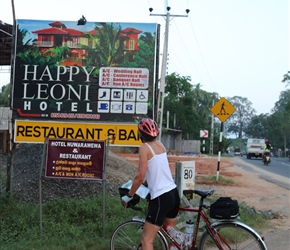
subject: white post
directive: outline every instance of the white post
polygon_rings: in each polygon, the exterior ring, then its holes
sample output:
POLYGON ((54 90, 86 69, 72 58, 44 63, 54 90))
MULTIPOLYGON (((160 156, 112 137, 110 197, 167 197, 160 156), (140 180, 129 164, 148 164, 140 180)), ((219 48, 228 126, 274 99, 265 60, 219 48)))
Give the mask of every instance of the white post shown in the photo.
POLYGON ((169 27, 169 22, 170 14, 171 13, 167 12, 166 19, 165 33, 162 60, 161 73, 160 84, 158 101, 158 105, 159 111, 158 109, 159 128, 160 129, 159 136, 159 141, 161 141, 162 131, 163 112, 165 85, 166 71, 167 61, 168 47, 169 27))

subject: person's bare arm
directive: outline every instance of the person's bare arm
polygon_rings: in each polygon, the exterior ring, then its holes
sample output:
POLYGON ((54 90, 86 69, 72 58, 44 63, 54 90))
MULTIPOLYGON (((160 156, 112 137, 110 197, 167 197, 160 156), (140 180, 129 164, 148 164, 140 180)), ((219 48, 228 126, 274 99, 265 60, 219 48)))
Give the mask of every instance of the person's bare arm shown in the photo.
POLYGON ((135 176, 133 182, 132 186, 129 192, 129 195, 133 196, 137 190, 144 181, 146 173, 148 162, 148 147, 144 144, 142 144, 139 149, 139 164, 138 171, 135 176))

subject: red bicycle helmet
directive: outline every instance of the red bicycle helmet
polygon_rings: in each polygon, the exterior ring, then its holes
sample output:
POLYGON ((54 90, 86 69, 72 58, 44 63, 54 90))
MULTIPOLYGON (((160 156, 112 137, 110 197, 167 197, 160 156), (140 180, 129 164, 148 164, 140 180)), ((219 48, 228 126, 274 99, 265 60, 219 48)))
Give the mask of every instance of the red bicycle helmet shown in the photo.
POLYGON ((153 120, 149 118, 145 118, 138 122, 138 128, 140 132, 155 138, 156 137, 157 137, 159 133, 159 129, 157 123, 153 120))

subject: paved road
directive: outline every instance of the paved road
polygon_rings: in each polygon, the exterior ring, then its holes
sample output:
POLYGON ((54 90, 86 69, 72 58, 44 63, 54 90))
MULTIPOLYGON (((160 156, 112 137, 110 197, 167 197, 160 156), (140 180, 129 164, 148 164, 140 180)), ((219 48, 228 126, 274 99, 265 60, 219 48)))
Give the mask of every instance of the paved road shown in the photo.
MULTIPOLYGON (((248 171, 251 171, 259 174, 259 177, 264 179, 268 181, 290 190, 290 164, 288 158, 274 158, 269 166, 265 166, 261 164, 261 160, 256 160, 254 159, 250 160, 245 157, 241 157, 242 161, 238 161, 237 165, 248 171)), ((263 235, 268 248, 268 250, 290 250, 290 229, 286 230, 287 229, 274 229, 272 230, 267 230, 263 235)), ((290 191, 289 193, 289 201, 290 199, 290 191)))
POLYGON ((261 161, 261 159, 246 159, 246 157, 240 157, 240 158, 245 164, 241 163, 237 165, 248 171, 259 173, 260 178, 262 178, 268 181, 276 184, 289 190, 290 190, 290 163, 288 159, 289 158, 272 158, 272 162, 268 166, 264 166, 261 161))
POLYGON ((272 230, 274 231, 270 231, 262 235, 264 236, 265 242, 268 248, 268 250, 289 250, 290 248, 290 230, 272 230))

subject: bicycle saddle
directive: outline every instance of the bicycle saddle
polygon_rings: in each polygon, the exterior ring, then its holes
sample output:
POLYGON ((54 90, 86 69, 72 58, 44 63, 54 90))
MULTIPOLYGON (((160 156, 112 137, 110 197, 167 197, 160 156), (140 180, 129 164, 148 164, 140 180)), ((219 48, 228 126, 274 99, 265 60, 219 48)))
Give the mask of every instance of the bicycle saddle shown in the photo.
POLYGON ((194 193, 202 197, 202 198, 206 198, 207 196, 211 196, 215 191, 215 189, 211 189, 209 190, 193 190, 193 194, 194 193))

